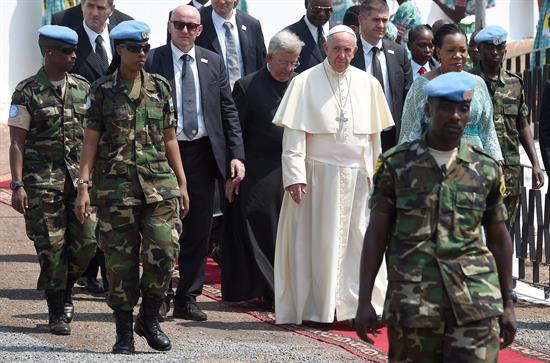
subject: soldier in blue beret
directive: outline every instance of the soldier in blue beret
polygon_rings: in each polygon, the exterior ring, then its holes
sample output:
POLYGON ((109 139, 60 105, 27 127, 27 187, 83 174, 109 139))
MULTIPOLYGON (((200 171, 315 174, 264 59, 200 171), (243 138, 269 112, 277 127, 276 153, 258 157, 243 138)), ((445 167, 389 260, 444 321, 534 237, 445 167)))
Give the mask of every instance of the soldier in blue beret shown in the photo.
POLYGON ((532 166, 532 188, 537 189, 544 185, 544 174, 540 166, 534 143, 533 134, 528 122, 529 111, 524 99, 523 85, 521 77, 511 72, 505 70, 502 66, 506 53, 507 30, 499 26, 488 26, 477 34, 476 39, 478 45, 480 60, 479 65, 473 68, 470 72, 479 76, 485 81, 493 102, 493 119, 497 135, 504 159, 502 166, 506 182, 506 195, 504 200, 508 213, 507 227, 511 231, 518 215, 522 170, 520 158, 519 145, 521 144, 526 152, 532 166))
POLYGON ((447 72, 428 82, 425 88, 428 98, 426 111, 432 122, 422 138, 396 146, 380 156, 373 179, 374 186, 369 202, 371 214, 364 242, 360 273, 359 305, 356 318, 356 330, 361 339, 372 342, 368 335, 377 333, 380 323, 370 301, 375 278, 385 252, 388 274, 388 287, 382 320, 388 325, 389 362, 497 362, 499 349, 512 343, 516 330, 512 270, 512 242, 506 227, 506 209, 503 204, 504 178, 497 161, 477 147, 461 138, 470 115, 470 102, 474 96, 475 78, 464 72, 447 72), (481 238, 483 226, 487 243, 481 238))
POLYGON ((74 310, 71 293, 76 280, 83 272, 95 251, 95 214, 92 209, 86 224, 80 224, 72 212, 76 195, 80 151, 82 146, 86 110, 85 105, 89 84, 83 77, 69 73, 76 60, 75 50, 78 39, 77 33, 67 27, 46 25, 40 28, 38 41, 45 65, 34 75, 20 82, 13 93, 8 122, 10 130, 10 162, 12 181, 12 207, 25 217, 27 235, 34 243, 40 265, 40 272, 37 288, 45 291, 48 308, 50 333, 58 335, 71 334, 70 323, 73 318, 74 310))
POLYGON ((114 42, 116 54, 105 76, 95 81, 90 90, 87 121, 80 167, 80 178, 86 182, 79 186, 75 214, 84 223, 91 204, 98 207, 98 242, 105 255, 109 292, 106 303, 113 309, 116 325, 116 341, 111 352, 119 354, 130 354, 134 352, 133 323, 133 310, 141 296, 141 305, 134 329, 137 334, 145 337, 149 346, 156 350, 166 351, 171 349, 171 341, 161 329, 158 319, 159 309, 164 300, 179 251, 179 235, 181 231, 181 220, 189 209, 189 199, 175 129, 177 125, 169 82, 159 75, 146 73, 143 68, 150 46, 148 42, 149 28, 145 23, 137 21, 125 21, 114 27, 110 34, 114 42), (88 182, 93 169, 93 188, 88 192, 88 182), (143 265, 143 274, 139 276, 141 261, 143 265))

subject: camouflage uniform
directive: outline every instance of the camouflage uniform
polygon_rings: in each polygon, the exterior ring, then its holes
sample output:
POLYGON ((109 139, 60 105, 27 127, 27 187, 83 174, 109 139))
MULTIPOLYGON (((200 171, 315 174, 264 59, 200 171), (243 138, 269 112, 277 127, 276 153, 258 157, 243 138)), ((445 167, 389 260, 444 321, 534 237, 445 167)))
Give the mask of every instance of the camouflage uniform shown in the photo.
POLYGON ((109 295, 107 301, 110 308, 131 311, 140 297, 140 287, 144 298, 162 299, 165 294, 179 250, 178 240, 181 227, 178 198, 180 194, 178 183, 165 155, 164 129, 177 126, 168 82, 160 76, 141 71, 141 87, 137 99, 133 99, 117 72, 98 79, 90 89, 90 105, 86 127, 97 131, 102 134, 97 150, 91 194, 91 204, 98 206, 99 243, 106 256, 107 277, 109 282, 109 295), (141 261, 143 265, 143 275, 140 283, 139 274, 140 250, 142 246, 141 261))
POLYGON ((524 101, 523 90, 523 84, 520 77, 512 73, 502 69, 498 80, 491 80, 484 75, 479 65, 470 71, 483 78, 492 97, 493 105, 493 115, 495 127, 503 155, 504 159, 503 171, 506 183, 506 194, 504 200, 508 213, 507 227, 510 231, 513 224, 519 207, 519 203, 521 180, 521 168, 519 148, 520 143, 519 136, 518 123, 528 125, 527 119, 529 112, 528 108, 524 101))
POLYGON ((374 179, 374 190, 369 202, 372 210, 393 216, 395 220, 386 252, 388 275, 388 286, 383 317, 389 328, 390 346, 389 355, 390 361, 438 362, 443 361, 478 362, 496 362, 499 348, 499 329, 496 317, 504 312, 495 259, 481 238, 481 226, 506 221, 506 211, 502 201, 503 178, 497 162, 473 146, 462 141, 456 159, 444 173, 429 152, 424 138, 395 147, 381 156, 374 179))
POLYGON ((54 291, 66 289, 68 279, 74 282, 83 272, 96 249, 95 229, 97 224, 94 212, 82 226, 73 213, 75 199, 77 194, 75 182, 78 177, 79 160, 83 138, 83 126, 86 114, 85 103, 89 85, 85 79, 77 75, 66 74, 64 94, 54 89, 42 67, 37 74, 19 83, 12 97, 12 111, 7 125, 27 129, 26 125, 22 126, 18 120, 18 113, 28 111, 30 118, 24 147, 23 164, 23 180, 28 199, 28 207, 25 217, 27 235, 34 243, 41 269, 37 285, 38 289, 54 291))

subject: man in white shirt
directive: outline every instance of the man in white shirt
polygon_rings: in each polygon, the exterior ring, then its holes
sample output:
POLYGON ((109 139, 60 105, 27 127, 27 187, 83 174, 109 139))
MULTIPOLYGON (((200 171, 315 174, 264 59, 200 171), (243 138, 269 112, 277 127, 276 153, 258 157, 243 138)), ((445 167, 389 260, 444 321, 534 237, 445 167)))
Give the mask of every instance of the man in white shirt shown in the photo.
POLYGON ((422 24, 415 27, 409 31, 408 43, 407 44, 412 56, 411 63, 412 68, 413 80, 435 68, 439 65, 433 59, 433 34, 430 28, 426 25, 422 24))
POLYGON ((371 74, 378 79, 383 88, 385 96, 396 126, 381 133, 382 149, 384 151, 395 145, 398 137, 402 111, 406 94, 412 83, 411 65, 404 47, 383 38, 386 33, 389 14, 389 9, 385 0, 367 0, 361 4, 359 19, 361 35, 357 43, 358 50, 351 64, 371 74))
POLYGON ((213 198, 216 179, 226 180, 230 178, 239 183, 244 177, 244 151, 240 126, 237 110, 233 101, 223 60, 220 55, 195 45, 196 38, 201 34, 202 26, 198 10, 190 5, 182 5, 173 10, 168 26, 172 39, 170 43, 150 51, 145 67, 148 72, 157 73, 165 77, 171 86, 178 122, 176 131, 183 164, 185 169, 190 202, 193 206, 183 221, 183 232, 180 237, 179 271, 180 277, 174 301, 174 318, 201 321, 207 320, 206 314, 198 307, 196 299, 202 292, 214 202, 213 198))
POLYGON ((266 49, 262 30, 260 22, 251 16, 235 9, 238 0, 211 0, 211 6, 201 8, 201 14, 203 30, 196 40, 196 45, 200 46, 216 53, 223 57, 231 87, 241 77, 261 69, 265 64, 266 49))

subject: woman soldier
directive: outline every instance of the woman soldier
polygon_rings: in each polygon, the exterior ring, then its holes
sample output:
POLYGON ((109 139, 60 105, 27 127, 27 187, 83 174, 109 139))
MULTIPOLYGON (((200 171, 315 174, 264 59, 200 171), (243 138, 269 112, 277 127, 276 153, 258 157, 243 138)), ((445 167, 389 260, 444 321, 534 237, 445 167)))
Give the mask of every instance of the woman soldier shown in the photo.
POLYGON ((143 68, 150 46, 148 42, 149 28, 147 24, 133 20, 120 23, 110 33, 117 53, 106 75, 93 84, 87 104, 89 117, 86 126, 80 169, 80 178, 75 212, 81 223, 87 218, 90 204, 98 206, 98 242, 105 254, 109 288, 107 302, 114 312, 117 336, 112 352, 126 354, 134 353, 134 342, 132 330, 132 313, 141 293, 142 303, 134 329, 137 334, 145 337, 150 347, 163 351, 171 349, 171 342, 161 329, 157 318, 179 251, 178 239, 181 228, 180 216, 184 217, 189 208, 186 180, 180 157, 175 130, 176 123, 169 85, 165 79, 155 74, 147 74, 143 68), (94 171, 90 203, 89 178, 93 166, 94 171), (143 264, 143 275, 139 279, 139 262, 143 264))

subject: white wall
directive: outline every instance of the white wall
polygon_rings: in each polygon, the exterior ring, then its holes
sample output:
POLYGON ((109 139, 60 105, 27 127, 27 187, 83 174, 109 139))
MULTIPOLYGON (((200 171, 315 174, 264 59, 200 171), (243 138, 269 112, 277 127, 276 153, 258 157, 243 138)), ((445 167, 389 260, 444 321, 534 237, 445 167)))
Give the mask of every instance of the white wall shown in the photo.
MULTIPOLYGON (((2 57, 0 64, 0 122, 5 124, 12 91, 19 81, 34 74, 40 66, 41 58, 37 43, 37 29, 41 23, 41 0, 0 0, 0 53, 2 57)), ((497 24, 509 29, 511 40, 534 37, 538 13, 535 0, 497 0, 497 7, 487 11, 488 24, 497 24)), ((304 0, 247 0, 249 12, 261 21, 266 43, 278 31, 299 19, 304 13, 304 0)), ((148 23, 152 27, 151 44, 156 47, 164 44, 166 35, 166 23, 169 10, 186 1, 180 0, 115 0, 115 4, 118 9, 148 23)), ((421 12, 425 15, 423 21, 430 23, 443 15, 431 0, 414 0, 419 4, 421 12)))

